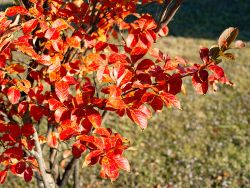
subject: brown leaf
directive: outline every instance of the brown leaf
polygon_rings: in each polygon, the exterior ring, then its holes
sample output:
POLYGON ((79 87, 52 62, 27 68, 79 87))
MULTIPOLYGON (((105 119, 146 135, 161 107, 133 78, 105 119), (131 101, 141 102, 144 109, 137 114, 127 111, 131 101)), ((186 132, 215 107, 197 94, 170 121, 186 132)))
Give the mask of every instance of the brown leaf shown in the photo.
POLYGON ((221 50, 224 51, 228 49, 230 45, 235 39, 237 36, 239 32, 239 30, 237 28, 231 27, 227 29, 220 35, 218 42, 218 44, 221 50))

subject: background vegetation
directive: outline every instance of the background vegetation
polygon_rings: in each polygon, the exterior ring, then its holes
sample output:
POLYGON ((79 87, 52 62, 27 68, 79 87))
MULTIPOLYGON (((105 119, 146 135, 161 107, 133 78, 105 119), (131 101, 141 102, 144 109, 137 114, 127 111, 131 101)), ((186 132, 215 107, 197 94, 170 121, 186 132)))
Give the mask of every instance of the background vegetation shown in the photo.
MULTIPOLYGON (((118 180, 113 183, 99 178, 97 167, 91 168, 82 168, 81 185, 88 188, 109 187, 129 188, 134 187, 142 188, 153 187, 176 187, 185 188, 216 187, 245 188, 250 187, 250 130, 249 126, 250 118, 250 89, 249 85, 250 75, 250 48, 248 47, 236 53, 237 61, 229 61, 223 64, 227 71, 229 78, 235 83, 235 87, 220 86, 217 93, 210 92, 206 96, 196 95, 188 79, 186 85, 188 94, 179 96, 184 110, 166 109, 161 113, 155 114, 147 129, 143 132, 127 118, 119 118, 115 116, 110 116, 105 125, 113 127, 131 140, 131 151, 127 151, 127 156, 131 163, 131 173, 122 172, 118 180)), ((199 63, 198 51, 200 46, 209 46, 216 43, 216 39, 223 30, 229 26, 237 26, 241 30, 239 39, 250 40, 250 5, 248 0, 228 0, 224 1, 208 0, 188 0, 182 7, 170 25, 171 35, 160 41, 156 46, 172 56, 181 55, 190 61, 199 63)), ((9 178, 4 187, 33 187, 33 185, 23 183, 14 178, 9 178)), ((6 0, 0 0, 0 3, 7 3, 6 0)))

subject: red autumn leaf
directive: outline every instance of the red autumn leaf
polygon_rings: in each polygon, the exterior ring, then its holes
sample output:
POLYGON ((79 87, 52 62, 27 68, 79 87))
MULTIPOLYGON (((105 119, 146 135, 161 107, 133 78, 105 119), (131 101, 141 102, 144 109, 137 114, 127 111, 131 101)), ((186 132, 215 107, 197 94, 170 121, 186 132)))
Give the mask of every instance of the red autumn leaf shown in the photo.
POLYGON ((144 113, 148 119, 151 118, 152 115, 150 110, 149 110, 147 106, 143 105, 142 105, 137 109, 140 111, 144 113))
POLYGON ((95 129, 93 133, 97 134, 103 137, 110 137, 112 132, 110 131, 112 130, 101 127, 99 127, 95 129))
POLYGON ((77 142, 73 144, 72 149, 72 154, 73 154, 75 158, 80 158, 82 153, 86 150, 86 146, 85 146, 79 142, 77 142))
POLYGON ((173 106, 179 109, 181 109, 181 106, 179 101, 177 100, 175 95, 168 93, 164 92, 160 94, 160 96, 162 100, 166 105, 166 106, 170 107, 168 106, 173 106))
POLYGON ((60 31, 55 28, 50 28, 46 31, 45 35, 45 39, 46 38, 49 40, 57 40, 60 36, 60 31))
POLYGON ((141 47, 136 47, 134 48, 133 48, 130 54, 131 54, 131 58, 133 62, 136 62, 140 59, 147 53, 148 49, 141 47))
POLYGON ((33 125, 29 123, 27 123, 23 125, 21 129, 21 132, 23 136, 28 137, 32 136, 34 133, 35 132, 34 129, 33 125))
MULTIPOLYGON (((38 60, 40 58, 41 58, 36 52, 31 45, 27 44, 22 44, 20 45, 16 45, 16 48, 20 51, 29 56, 33 58, 31 59, 38 60)), ((23 67, 24 71, 23 72, 26 70, 25 67, 19 65, 19 66, 18 68, 22 70, 21 68, 23 67)))
POLYGON ((20 162, 18 162, 15 166, 15 170, 17 174, 21 174, 25 171, 26 167, 26 163, 22 161, 20 162))
POLYGON ((92 145, 93 148, 99 149, 103 150, 104 148, 104 144, 102 139, 98 137, 94 136, 82 135, 79 137, 79 140, 86 142, 92 145))
POLYGON ((207 48, 201 48, 200 51, 200 57, 203 61, 204 63, 208 63, 209 61, 209 49, 207 48))
POLYGON ((170 93, 174 95, 175 95, 181 91, 182 85, 182 80, 180 74, 173 74, 169 80, 168 85, 168 93, 170 93))
POLYGON ((68 83, 63 81, 58 81, 60 82, 56 82, 55 85, 55 90, 56 94, 61 102, 64 102, 67 98, 69 94, 69 85, 68 83))
POLYGON ((116 76, 116 79, 114 80, 117 80, 117 86, 119 86, 119 87, 124 85, 128 83, 129 83, 133 76, 133 73, 130 71, 126 69, 122 69, 116 70, 118 69, 113 69, 114 76, 116 76))
POLYGON ((69 114, 69 112, 67 108, 63 107, 59 107, 55 112, 54 114, 55 118, 55 120, 58 124, 60 121, 66 120, 68 118, 69 114))
POLYGON ((59 135, 60 140, 62 140, 62 141, 70 139, 71 137, 79 133, 75 128, 68 128, 66 129, 61 131, 59 135))
POLYGON ((62 81, 66 82, 70 85, 73 85, 78 84, 78 83, 74 77, 75 76, 64 76, 62 80, 62 81))
POLYGON ((128 172, 130 172, 130 166, 127 158, 123 157, 119 155, 114 156, 113 158, 115 162, 118 166, 120 168, 128 172))
POLYGON ((6 64, 6 59, 4 55, 0 55, 0 68, 4 68, 6 64))
POLYGON ((197 93, 202 94, 206 94, 208 90, 208 74, 206 70, 202 70, 204 71, 200 71, 200 74, 196 73, 193 75, 192 79, 192 83, 194 87, 197 92, 197 93))
POLYGON ((155 65, 153 61, 149 59, 145 59, 141 61, 137 66, 137 70, 146 70, 150 68, 151 66, 155 65))
POLYGON ((151 113, 147 107, 146 106, 142 106, 138 109, 129 109, 128 108, 127 113, 130 119, 138 125, 139 125, 141 129, 143 129, 147 128, 147 124, 149 117, 150 119, 151 113))
POLYGON ((23 30, 24 34, 27 34, 31 32, 37 27, 38 21, 37 19, 32 19, 28 21, 23 24, 23 30))
POLYGON ((197 73, 199 74, 195 74, 198 75, 200 82, 207 82, 208 81, 208 77, 209 75, 207 71, 205 70, 201 70, 197 73))
POLYGON ((116 53, 112 53, 109 57, 108 62, 111 64, 116 63, 119 62, 117 63, 127 64, 128 63, 127 60, 127 55, 123 54, 116 53))
POLYGON ((137 45, 135 44, 137 44, 139 40, 138 35, 130 34, 129 34, 126 40, 126 43, 127 47, 132 48, 135 46, 137 45))
POLYGON ((115 162, 114 159, 110 158, 109 158, 105 156, 105 157, 102 158, 101 163, 102 167, 101 171, 101 175, 104 179, 105 178, 107 177, 111 179, 111 181, 115 181, 119 176, 119 170, 118 172, 119 168, 118 166, 115 162))
POLYGON ((29 105, 28 103, 29 102, 24 101, 20 102, 17 108, 17 111, 20 116, 23 116, 28 109, 29 105))
POLYGON ((224 71, 220 66, 216 65, 211 65, 213 66, 209 66, 209 68, 214 74, 217 79, 219 79, 223 77, 224 77, 225 73, 224 75, 224 71))
POLYGON ((15 88, 17 87, 13 86, 9 88, 7 94, 9 100, 12 104, 16 104, 18 103, 21 96, 21 94, 19 90, 15 88))
POLYGON ((82 165, 87 166, 96 164, 99 160, 100 156, 103 152, 100 150, 95 150, 91 152, 85 157, 84 164, 82 165))
POLYGON ((41 116, 45 115, 45 109, 44 111, 43 107, 34 105, 35 104, 30 104, 30 116, 34 118, 34 120, 38 121, 43 117, 41 116))
POLYGON ((0 184, 3 184, 5 182, 7 175, 7 171, 3 170, 5 171, 0 171, 0 184))
POLYGON ((62 106, 62 103, 59 101, 53 98, 48 100, 49 105, 49 109, 52 111, 54 111, 58 109, 58 108, 62 106))
POLYGON ((154 98, 149 104, 153 109, 154 111, 159 112, 161 111, 163 107, 163 103, 160 97, 156 96, 154 98))
POLYGON ((6 14, 6 16, 11 16, 9 17, 14 16, 17 14, 26 15, 30 14, 29 13, 29 11, 22 6, 14 6, 7 8, 5 12, 6 14))
POLYGON ((24 179, 26 182, 30 182, 32 179, 33 175, 33 171, 31 167, 27 167, 25 171, 24 172, 24 179))
POLYGON ((118 47, 116 45, 110 44, 108 45, 110 50, 115 53, 118 53, 119 51, 118 47))
POLYGON ((90 110, 86 113, 88 113, 87 116, 88 120, 90 121, 94 128, 100 127, 102 122, 102 118, 99 112, 93 109, 91 110, 90 110))
POLYGON ((24 155, 24 151, 19 147, 11 147, 13 148, 6 149, 4 153, 4 155, 9 156, 7 157, 16 158, 14 159, 20 160, 22 159, 24 155))
POLYGON ((104 50, 108 45, 108 43, 100 41, 101 42, 98 42, 95 46, 96 51, 98 52, 104 50))
POLYGON ((99 82, 111 82, 114 80, 112 79, 111 79, 110 75, 110 71, 108 67, 108 65, 104 65, 106 66, 100 66, 97 72, 97 78, 99 82))
POLYGON ((71 119, 66 118, 66 120, 65 120, 60 123, 59 136, 60 140, 67 140, 71 138, 73 136, 77 135, 83 130, 81 126, 75 121, 69 120, 71 119))

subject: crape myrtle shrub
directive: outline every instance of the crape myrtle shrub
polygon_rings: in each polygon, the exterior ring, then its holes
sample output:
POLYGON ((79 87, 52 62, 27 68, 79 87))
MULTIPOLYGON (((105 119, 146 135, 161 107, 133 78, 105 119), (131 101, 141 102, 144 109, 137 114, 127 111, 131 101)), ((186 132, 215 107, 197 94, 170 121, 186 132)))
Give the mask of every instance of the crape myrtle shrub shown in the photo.
POLYGON ((106 116, 108 112, 116 113, 120 116, 127 116, 142 129, 146 128, 152 112, 161 112, 164 106, 182 109, 176 95, 184 91, 182 81, 186 77, 192 79, 192 83, 196 91, 201 94, 206 94, 210 86, 215 91, 217 83, 232 85, 226 76, 223 69, 220 65, 223 59, 234 59, 234 55, 228 50, 245 47, 242 41, 234 42, 239 29, 231 27, 225 30, 219 38, 218 43, 209 49, 204 47, 200 49, 201 63, 192 64, 180 57, 170 57, 161 50, 152 45, 169 33, 167 25, 184 0, 168 0, 164 1, 136 0, 128 1, 122 0, 104 1, 92 0, 87 1, 77 0, 71 2, 59 0, 29 0, 20 2, 17 6, 10 7, 0 14, 0 142, 1 146, 0 155, 0 184, 4 183, 9 173, 22 177, 27 183, 35 176, 40 187, 64 187, 67 183, 72 170, 78 167, 77 163, 79 158, 84 157, 84 166, 101 165, 100 175, 113 181, 118 178, 120 169, 130 171, 129 161, 122 154, 129 146, 129 141, 118 133, 114 133, 104 122, 106 116), (150 6, 151 3, 158 3, 162 8, 155 21, 150 14, 137 12, 136 7, 150 6), (24 59, 17 60, 12 57, 15 52, 26 55, 24 59), (45 118, 47 122, 46 126, 41 123, 45 118))

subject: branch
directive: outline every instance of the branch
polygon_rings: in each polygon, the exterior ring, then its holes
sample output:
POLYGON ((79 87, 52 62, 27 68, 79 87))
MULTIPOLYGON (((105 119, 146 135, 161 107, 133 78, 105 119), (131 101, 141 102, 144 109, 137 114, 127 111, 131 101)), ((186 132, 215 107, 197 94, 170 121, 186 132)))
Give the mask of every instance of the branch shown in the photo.
POLYGON ((25 8, 26 8, 22 0, 18 0, 19 4, 25 8))
POLYGON ((72 157, 71 161, 70 161, 65 169, 62 179, 57 182, 59 183, 57 183, 59 188, 64 188, 66 185, 71 174, 73 170, 73 169, 77 163, 78 159, 77 159, 73 157, 72 157))
POLYGON ((40 146, 38 135, 36 129, 34 129, 35 131, 33 137, 34 135, 35 146, 37 151, 32 151, 32 153, 36 159, 39 165, 39 169, 42 177, 43 183, 45 188, 49 188, 51 187, 48 180, 49 180, 48 176, 46 172, 45 162, 44 162, 42 154, 41 145, 40 146))
POLYGON ((94 0, 92 7, 92 10, 90 18, 90 25, 93 25, 93 23, 95 20, 94 21, 94 17, 96 10, 97 0, 94 0))
POLYGON ((35 172, 35 177, 37 181, 37 184, 39 188, 44 188, 42 181, 38 172, 35 172))
POLYGON ((73 173, 74 179, 74 183, 73 188, 79 188, 79 159, 76 163, 75 167, 74 168, 74 175, 73 173))
POLYGON ((156 31, 159 31, 161 28, 163 24, 168 25, 168 24, 172 19, 174 15, 175 15, 177 11, 180 8, 181 4, 185 1, 183 0, 172 0, 168 1, 166 0, 161 16, 157 27, 156 31))
POLYGON ((50 171, 54 180, 56 180, 58 176, 58 166, 57 153, 57 149, 53 148, 50 148, 50 162, 49 160, 50 166, 50 171))

